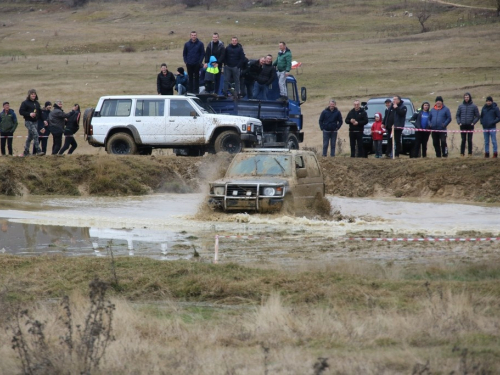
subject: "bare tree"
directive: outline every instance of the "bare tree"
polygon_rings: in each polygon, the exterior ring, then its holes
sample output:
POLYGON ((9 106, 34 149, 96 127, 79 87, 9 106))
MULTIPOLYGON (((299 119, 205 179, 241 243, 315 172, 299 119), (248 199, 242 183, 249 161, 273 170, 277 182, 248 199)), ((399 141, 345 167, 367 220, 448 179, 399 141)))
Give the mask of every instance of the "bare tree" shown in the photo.
POLYGON ((421 32, 423 33, 428 31, 428 29, 425 25, 426 21, 431 17, 431 8, 427 0, 425 0, 420 6, 417 10, 416 15, 419 22, 422 28, 421 32))

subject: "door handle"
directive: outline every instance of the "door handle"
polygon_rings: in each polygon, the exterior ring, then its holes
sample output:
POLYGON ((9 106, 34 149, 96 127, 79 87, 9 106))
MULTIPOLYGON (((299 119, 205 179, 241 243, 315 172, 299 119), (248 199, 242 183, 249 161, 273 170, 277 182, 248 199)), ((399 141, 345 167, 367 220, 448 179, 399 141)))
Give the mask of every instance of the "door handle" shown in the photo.
POLYGON ((171 120, 173 119, 169 120, 169 122, 175 122, 175 120, 171 120))
POLYGON ((141 122, 141 120, 136 120, 136 122, 141 122))

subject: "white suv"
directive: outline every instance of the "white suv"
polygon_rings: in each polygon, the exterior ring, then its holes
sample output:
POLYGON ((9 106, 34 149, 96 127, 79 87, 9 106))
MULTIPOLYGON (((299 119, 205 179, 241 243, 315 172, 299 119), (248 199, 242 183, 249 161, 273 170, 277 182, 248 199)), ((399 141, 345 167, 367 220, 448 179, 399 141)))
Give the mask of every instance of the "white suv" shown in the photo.
POLYGON ((90 144, 96 147, 105 147, 107 152, 111 154, 139 154, 146 155, 151 154, 153 148, 173 148, 178 155, 200 156, 207 152, 224 152, 235 153, 240 152, 243 147, 259 146, 261 139, 246 133, 250 129, 257 129, 256 133, 262 133, 262 124, 260 120, 254 118, 210 113, 202 107, 199 98, 192 96, 168 96, 144 95, 142 96, 107 96, 101 97, 95 109, 90 108, 85 111, 83 121, 85 134, 90 144))

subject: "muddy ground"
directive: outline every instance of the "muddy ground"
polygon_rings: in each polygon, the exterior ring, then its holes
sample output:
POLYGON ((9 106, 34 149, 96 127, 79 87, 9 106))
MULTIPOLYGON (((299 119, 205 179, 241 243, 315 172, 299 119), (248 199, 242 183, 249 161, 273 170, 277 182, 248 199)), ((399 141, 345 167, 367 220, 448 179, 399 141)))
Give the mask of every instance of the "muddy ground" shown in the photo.
MULTIPOLYGON (((0 195, 42 195, 105 196, 140 195, 161 192, 205 192, 208 181, 221 177, 231 159, 230 155, 216 156, 212 155, 198 158, 183 158, 170 156, 120 157, 105 155, 76 155, 61 158, 49 157, 0 157, 0 195)), ((411 159, 388 160, 366 159, 340 158, 319 158, 325 178, 327 194, 350 197, 399 197, 494 203, 500 202, 500 162, 496 159, 411 159)))

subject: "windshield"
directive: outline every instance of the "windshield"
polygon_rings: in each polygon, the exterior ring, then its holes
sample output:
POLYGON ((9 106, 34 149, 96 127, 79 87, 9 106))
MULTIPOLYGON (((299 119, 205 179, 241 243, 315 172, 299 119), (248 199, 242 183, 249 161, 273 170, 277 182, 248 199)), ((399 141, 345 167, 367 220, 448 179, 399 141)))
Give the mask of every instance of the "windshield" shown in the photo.
MULTIPOLYGON (((386 109, 385 103, 368 103, 367 106, 367 114, 369 119, 373 120, 375 116, 375 113, 379 112, 380 113, 381 113, 383 117, 386 109)), ((406 103, 403 105, 405 105, 407 109, 406 120, 408 120, 409 121, 413 114, 413 110, 412 106, 406 103)))
POLYGON ((276 175, 285 176, 291 176, 292 174, 291 155, 256 155, 248 156, 239 154, 230 166, 226 173, 226 177, 247 175, 252 176, 261 176, 259 175, 270 176, 276 175))
POLYGON ((211 107, 211 106, 205 103, 201 103, 203 102, 198 98, 193 98, 194 101, 202 112, 205 113, 210 113, 214 114, 215 112, 211 107))

